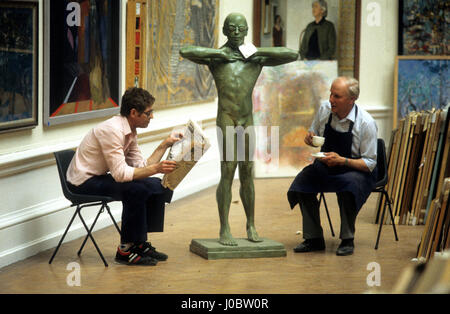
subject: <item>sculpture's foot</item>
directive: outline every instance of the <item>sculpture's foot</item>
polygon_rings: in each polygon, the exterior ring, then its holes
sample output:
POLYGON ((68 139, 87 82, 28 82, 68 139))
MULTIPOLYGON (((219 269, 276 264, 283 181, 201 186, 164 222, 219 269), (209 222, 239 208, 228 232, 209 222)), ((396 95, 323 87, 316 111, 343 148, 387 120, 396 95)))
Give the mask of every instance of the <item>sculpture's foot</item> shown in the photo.
POLYGON ((237 242, 233 239, 235 238, 226 237, 222 237, 221 235, 219 242, 220 243, 223 245, 230 246, 237 246, 237 242))
POLYGON ((249 241, 256 242, 263 242, 263 240, 259 238, 258 233, 257 235, 256 228, 253 226, 248 226, 247 229, 247 236, 249 241))
POLYGON ((221 232, 220 235, 219 243, 223 244, 221 245, 232 246, 237 246, 237 243, 232 236, 230 232, 221 232))

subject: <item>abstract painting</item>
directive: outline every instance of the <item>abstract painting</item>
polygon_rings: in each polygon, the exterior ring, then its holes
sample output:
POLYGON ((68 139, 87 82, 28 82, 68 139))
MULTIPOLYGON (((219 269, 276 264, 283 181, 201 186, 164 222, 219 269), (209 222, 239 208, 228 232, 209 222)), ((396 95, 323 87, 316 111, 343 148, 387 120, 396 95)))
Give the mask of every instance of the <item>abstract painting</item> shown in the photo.
POLYGON ((33 127, 37 125, 37 63, 38 57, 37 38, 38 30, 37 32, 38 2, 30 2, 2 1, 0 4, 0 46, 0 132, 33 127))
POLYGON ((287 177, 294 176, 304 167, 313 161, 311 153, 317 152, 318 148, 309 147, 304 142, 304 138, 313 120, 315 113, 322 103, 328 100, 329 92, 332 82, 337 76, 337 61, 296 61, 291 63, 274 67, 264 67, 256 84, 253 93, 254 121, 256 133, 255 159, 255 177, 287 177))
POLYGON ((448 105, 449 101, 450 81, 449 70, 450 56, 399 56, 396 60, 396 67, 394 99, 395 108, 394 111, 394 129, 398 120, 406 116, 409 112, 414 111, 429 110, 433 108, 443 108, 448 105))
POLYGON ((77 120, 94 118, 117 113, 120 100, 120 59, 119 55, 120 43, 120 8, 121 2, 116 0, 80 0, 76 1, 62 0, 45 1, 46 9, 46 20, 44 24, 48 27, 46 33, 47 61, 46 86, 47 90, 44 115, 45 123, 49 126, 54 124, 70 122, 77 120))
POLYGON ((450 26, 450 2, 446 0, 401 0, 399 6, 399 55, 450 55, 450 32, 448 31, 450 26))
POLYGON ((147 82, 147 89, 156 99, 155 107, 164 108, 214 100, 217 94, 214 82, 209 70, 206 65, 199 65, 179 56, 179 49, 185 45, 194 45, 206 47, 216 47, 218 40, 218 18, 219 0, 168 0, 166 1, 151 1, 148 5, 148 23, 151 27, 148 31, 147 82))

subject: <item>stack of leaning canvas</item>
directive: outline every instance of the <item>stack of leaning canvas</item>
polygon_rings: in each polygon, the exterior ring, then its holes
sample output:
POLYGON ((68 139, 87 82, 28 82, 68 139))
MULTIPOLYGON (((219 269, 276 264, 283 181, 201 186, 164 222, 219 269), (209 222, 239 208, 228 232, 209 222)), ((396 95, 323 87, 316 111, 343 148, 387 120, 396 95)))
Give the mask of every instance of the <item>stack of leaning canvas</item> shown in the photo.
MULTIPOLYGON (((392 202, 392 207, 396 224, 413 225, 426 223, 433 201, 443 188, 445 178, 450 176, 449 158, 450 142, 450 134, 448 109, 434 109, 429 111, 411 112, 398 122, 398 127, 392 132, 388 154, 388 174, 389 178, 386 188, 392 202)), ((381 215, 380 211, 384 209, 385 200, 380 197, 378 201, 378 211, 375 218, 377 223, 381 215)), ((386 219, 385 223, 390 223, 389 215, 385 215, 386 219)))

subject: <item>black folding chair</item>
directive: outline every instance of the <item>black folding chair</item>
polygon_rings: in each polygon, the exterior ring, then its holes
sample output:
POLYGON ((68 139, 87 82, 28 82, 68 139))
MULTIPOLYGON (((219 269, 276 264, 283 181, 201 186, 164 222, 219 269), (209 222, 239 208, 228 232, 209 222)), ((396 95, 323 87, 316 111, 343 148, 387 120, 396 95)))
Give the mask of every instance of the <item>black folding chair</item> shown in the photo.
MULTIPOLYGON (((379 228, 376 242, 375 249, 378 249, 379 241, 383 224, 385 211, 387 205, 391 217, 391 221, 396 241, 398 241, 398 236, 396 230, 393 214, 392 212, 391 201, 385 187, 388 181, 388 168, 387 161, 385 144, 383 139, 379 138, 377 141, 377 169, 378 167, 377 181, 375 187, 372 191, 373 192, 381 193, 382 195, 379 203, 381 207, 383 196, 386 200, 384 204, 384 208, 382 212, 382 216, 379 224, 379 228)), ((335 236, 327 205, 324 194, 322 191, 319 198, 319 208, 322 201, 323 200, 331 231, 333 237, 335 236)))
POLYGON ((120 229, 111 213, 108 203, 114 201, 114 199, 106 196, 88 195, 72 193, 68 187, 66 179, 66 173, 70 163, 75 153, 73 150, 64 150, 54 153, 58 170, 60 181, 64 196, 70 201, 72 202, 71 206, 76 206, 76 210, 69 223, 54 252, 48 263, 51 264, 75 218, 78 215, 87 232, 87 234, 77 254, 80 255, 88 238, 90 238, 93 243, 105 266, 109 266, 92 235, 92 231, 101 213, 106 209, 120 235, 120 229), (89 229, 81 214, 81 209, 87 207, 96 206, 101 205, 101 206, 90 228, 89 229))

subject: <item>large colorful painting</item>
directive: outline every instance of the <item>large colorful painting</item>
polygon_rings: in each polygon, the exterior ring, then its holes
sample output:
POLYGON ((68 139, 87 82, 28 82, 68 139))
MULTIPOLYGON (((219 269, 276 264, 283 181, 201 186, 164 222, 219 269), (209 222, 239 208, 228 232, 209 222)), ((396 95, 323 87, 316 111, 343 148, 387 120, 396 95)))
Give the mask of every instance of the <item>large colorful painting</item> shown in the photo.
POLYGON ((38 2, 32 2, 2 1, 0 4, 0 46, 0 132, 33 127, 37 124, 37 62, 38 58, 37 37, 38 2))
POLYGON ((400 0, 399 7, 399 55, 450 55, 450 34, 449 30, 450 2, 447 0, 400 0))
POLYGON ((332 82, 337 76, 337 61, 296 61, 291 63, 274 67, 264 67, 253 91, 254 123, 256 127, 255 172, 255 177, 279 177, 294 176, 304 167, 313 161, 311 153, 319 152, 317 148, 311 148, 304 143, 304 138, 313 120, 315 114, 321 103, 329 99, 329 92, 332 82))
POLYGON ((394 111, 394 129, 398 120, 406 116, 409 112, 414 111, 428 110, 434 108, 443 108, 449 103, 450 81, 449 70, 450 56, 425 56, 421 57, 411 56, 400 56, 396 58, 394 102, 395 106, 394 111))
POLYGON ((217 47, 218 35, 218 18, 219 0, 168 0, 166 1, 151 1, 148 5, 148 23, 150 27, 148 32, 147 81, 147 88, 156 98, 155 106, 159 108, 170 107, 213 100, 216 96, 216 90, 214 82, 209 70, 205 65, 199 65, 179 56, 179 49, 185 45, 196 45, 206 47, 217 47))
POLYGON ((120 102, 120 73, 121 65, 119 53, 120 45, 120 11, 121 1, 113 0, 79 0, 75 1, 63 0, 50 0, 43 2, 46 6, 46 52, 45 60, 47 65, 46 72, 46 89, 44 120, 47 125, 70 122, 77 120, 94 118, 117 113, 120 102))

